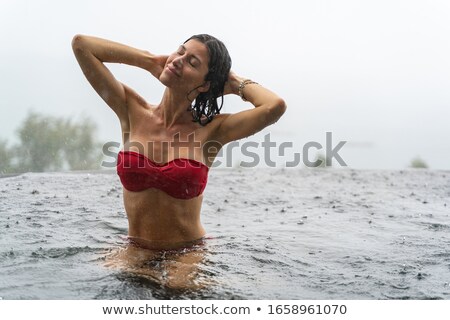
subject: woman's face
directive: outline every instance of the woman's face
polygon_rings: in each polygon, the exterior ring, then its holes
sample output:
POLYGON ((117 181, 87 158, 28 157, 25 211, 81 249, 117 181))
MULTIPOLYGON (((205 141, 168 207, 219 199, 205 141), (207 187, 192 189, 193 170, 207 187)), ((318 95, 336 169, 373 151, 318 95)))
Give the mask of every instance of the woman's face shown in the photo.
POLYGON ((188 92, 200 86, 199 91, 202 92, 209 90, 209 85, 204 79, 208 72, 209 54, 206 46, 202 43, 194 39, 192 39, 182 45, 173 53, 169 57, 159 80, 167 87, 186 90, 188 92))

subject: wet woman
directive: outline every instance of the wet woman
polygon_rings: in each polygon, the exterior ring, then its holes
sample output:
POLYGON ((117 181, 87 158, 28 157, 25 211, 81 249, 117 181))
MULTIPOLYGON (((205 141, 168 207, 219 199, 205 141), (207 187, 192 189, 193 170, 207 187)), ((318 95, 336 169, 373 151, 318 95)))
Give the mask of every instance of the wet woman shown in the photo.
MULTIPOLYGON (((99 95, 116 114, 121 126, 124 150, 119 151, 117 169, 123 187, 123 199, 129 225, 128 238, 133 245, 127 251, 145 248, 148 253, 163 250, 174 250, 188 247, 202 240, 206 233, 200 219, 203 191, 206 185, 209 169, 221 147, 232 141, 252 135, 277 121, 286 110, 286 105, 282 98, 256 82, 241 77, 231 71, 231 59, 224 44, 213 36, 203 34, 192 36, 182 44, 170 56, 157 55, 119 43, 86 35, 76 35, 72 41, 72 47, 78 62, 86 78, 99 95), (117 80, 104 63, 120 63, 145 69, 166 87, 159 104, 151 104, 129 86, 117 80), (220 113, 223 95, 234 94, 251 103, 253 108, 232 114, 220 113)), ((127 252, 128 259, 141 259, 127 252)), ((189 255, 181 258, 189 260, 189 255)))

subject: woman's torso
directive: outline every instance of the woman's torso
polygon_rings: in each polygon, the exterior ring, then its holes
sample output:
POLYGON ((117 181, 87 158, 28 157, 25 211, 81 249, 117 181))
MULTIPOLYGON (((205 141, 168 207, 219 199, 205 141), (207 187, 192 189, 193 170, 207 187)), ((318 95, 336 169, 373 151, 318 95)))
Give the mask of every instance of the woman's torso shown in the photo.
MULTIPOLYGON (((129 236, 137 243, 140 239, 148 246, 163 248, 171 248, 174 243, 180 243, 189 242, 205 236, 205 230, 201 224, 200 215, 203 195, 182 199, 176 196, 171 196, 157 187, 153 187, 139 191, 130 191, 124 188, 123 193, 124 204, 129 224, 129 236)), ((129 112, 128 121, 121 121, 124 149, 141 154, 156 164, 166 164, 175 159, 192 159, 209 168, 220 148, 216 146, 205 155, 203 147, 210 137, 214 126, 211 121, 206 127, 192 121, 176 125, 167 130, 156 113, 156 107, 144 103, 140 107, 135 107, 129 112)))

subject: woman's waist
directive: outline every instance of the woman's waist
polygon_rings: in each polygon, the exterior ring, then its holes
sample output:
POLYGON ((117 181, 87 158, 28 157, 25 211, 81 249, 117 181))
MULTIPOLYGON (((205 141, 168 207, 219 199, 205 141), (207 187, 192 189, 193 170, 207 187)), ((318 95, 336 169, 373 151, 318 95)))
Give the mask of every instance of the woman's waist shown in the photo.
POLYGON ((204 244, 206 237, 205 235, 201 236, 201 237, 190 240, 178 240, 174 239, 173 241, 165 240, 153 240, 145 238, 128 235, 126 240, 132 245, 142 248, 152 250, 177 250, 193 248, 204 244))
POLYGON ((189 199, 181 199, 173 197, 163 191, 156 188, 150 188, 145 190, 137 192, 131 191, 124 189, 123 192, 123 197, 125 208, 127 211, 164 211, 181 212, 187 210, 191 212, 199 212, 201 208, 203 197, 203 195, 189 199))
POLYGON ((125 192, 124 197, 125 207, 128 219, 129 227, 129 236, 135 237, 152 241, 159 246, 160 244, 172 246, 173 243, 191 241, 202 237, 205 232, 200 220, 201 208, 201 198, 196 201, 181 201, 171 200, 157 196, 156 198, 149 193, 147 198, 142 194, 137 194, 125 192))
POLYGON ((196 230, 202 228, 200 215, 200 211, 187 209, 185 210, 177 210, 174 208, 165 207, 163 208, 159 207, 141 208, 138 210, 134 210, 127 208, 126 212, 128 220, 130 231, 136 234, 150 234, 161 235, 166 234, 169 232, 173 234, 189 234, 196 233, 196 230))
POLYGON ((205 233, 205 231, 201 223, 200 216, 200 212, 194 212, 186 211, 182 212, 166 210, 161 211, 153 209, 143 212, 128 212, 129 236, 155 241, 155 243, 175 243, 195 240, 202 237, 205 233))
POLYGON ((186 220, 172 219, 150 219, 146 218, 144 219, 129 219, 129 228, 128 235, 134 237, 145 239, 152 241, 164 243, 175 243, 195 240, 200 238, 205 234, 205 230, 199 219, 186 220))

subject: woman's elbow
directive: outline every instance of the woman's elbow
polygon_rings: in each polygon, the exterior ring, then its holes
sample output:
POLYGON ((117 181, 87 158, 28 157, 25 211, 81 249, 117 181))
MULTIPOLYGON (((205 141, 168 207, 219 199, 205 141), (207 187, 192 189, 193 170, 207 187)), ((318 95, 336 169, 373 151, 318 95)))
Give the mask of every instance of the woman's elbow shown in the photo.
POLYGON ((285 112, 287 107, 285 101, 280 98, 275 99, 270 105, 267 106, 266 121, 267 124, 269 125, 273 124, 278 121, 285 112))
POLYGON ((271 109, 273 118, 274 118, 276 122, 285 112, 287 108, 287 106, 285 102, 282 98, 278 98, 274 103, 271 109))
POLYGON ((82 50, 85 42, 85 36, 80 34, 78 34, 73 37, 71 45, 72 45, 72 49, 75 51, 80 50, 82 50))
POLYGON ((279 100, 277 102, 277 107, 279 114, 280 112, 280 117, 286 112, 287 106, 285 101, 281 98, 279 98, 279 100))

